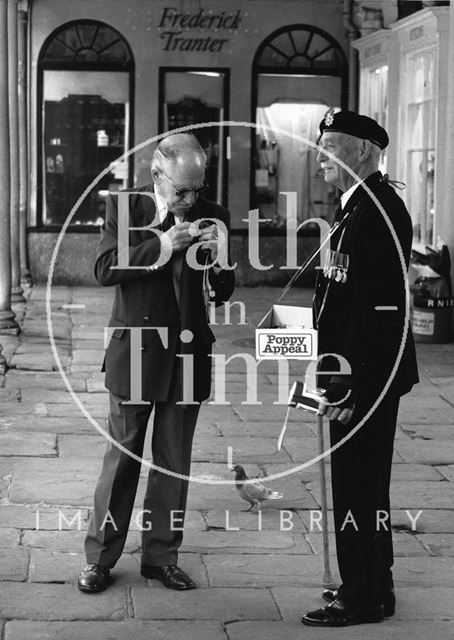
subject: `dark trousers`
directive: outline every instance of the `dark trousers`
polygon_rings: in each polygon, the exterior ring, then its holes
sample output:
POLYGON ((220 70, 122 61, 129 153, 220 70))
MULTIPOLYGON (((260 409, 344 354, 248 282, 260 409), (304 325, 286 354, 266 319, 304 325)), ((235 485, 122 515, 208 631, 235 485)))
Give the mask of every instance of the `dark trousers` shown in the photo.
MULTIPOLYGON (((86 562, 112 568, 120 557, 126 540, 142 464, 109 443, 104 457, 102 469, 95 492, 93 512, 85 542, 86 562)), ((188 481, 150 467, 143 508, 142 533, 142 564, 158 566, 176 563, 183 536, 181 529, 187 499, 188 481)), ((176 474, 189 477, 190 471, 192 441, 200 405, 178 405, 171 401, 154 403, 152 447, 153 464, 176 474)), ((117 442, 140 458, 143 451, 148 420, 153 409, 153 405, 125 405, 121 403, 126 399, 110 393, 109 433, 117 442)))
MULTIPOLYGON (((385 398, 361 428, 331 455, 332 487, 336 542, 338 564, 342 583, 339 590, 339 596, 345 603, 363 605, 376 605, 382 603, 383 593, 393 586, 392 574, 393 556, 389 493, 393 449, 399 398, 385 398), (385 512, 389 516, 383 524, 378 523, 380 518, 385 519, 385 512)), ((331 445, 337 444, 367 413, 373 403, 362 400, 358 402, 351 423, 346 426, 334 420, 330 424, 331 445)))

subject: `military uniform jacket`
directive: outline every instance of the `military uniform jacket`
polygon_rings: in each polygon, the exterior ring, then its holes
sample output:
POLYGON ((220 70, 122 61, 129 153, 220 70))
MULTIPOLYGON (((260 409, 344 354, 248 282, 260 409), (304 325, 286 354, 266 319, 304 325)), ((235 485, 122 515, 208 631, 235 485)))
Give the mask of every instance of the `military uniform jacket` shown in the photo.
MULTIPOLYGON (((130 356, 131 333, 126 327, 143 327, 141 352, 142 364, 142 400, 147 401, 168 401, 170 384, 179 353, 193 357, 193 399, 199 402, 209 396, 211 383, 211 348, 215 338, 209 326, 203 291, 203 271, 191 268, 184 259, 180 279, 180 299, 178 304, 173 283, 171 259, 162 266, 156 266, 160 252, 160 240, 152 230, 139 229, 129 230, 129 266, 144 267, 140 269, 110 269, 118 264, 118 195, 109 194, 106 204, 106 221, 102 228, 95 267, 95 277, 102 286, 115 286, 115 294, 109 327, 114 327, 105 355, 106 387, 115 394, 131 399, 130 356), (180 341, 180 334, 185 328, 193 333, 193 341, 186 343, 180 341), (161 329, 159 334, 157 330, 145 330, 152 327, 161 329)), ((153 185, 131 190, 129 197, 129 227, 144 227, 151 224, 157 215, 154 199, 138 192, 153 192, 153 185)), ((209 277, 213 299, 217 305, 229 299, 234 289, 234 270, 221 270, 217 274, 210 268, 209 277)), ((200 197, 184 219, 191 222, 202 218, 217 218, 229 228, 229 211, 200 197)), ((199 256, 198 263, 205 263, 199 256)))
MULTIPOLYGON (((415 350, 405 303, 405 281, 411 251, 412 229, 410 217, 403 202, 379 171, 366 178, 365 182, 385 212, 390 224, 390 228, 376 203, 362 185, 358 186, 347 202, 344 210, 337 213, 334 223, 337 227, 331 239, 331 249, 325 269, 318 274, 314 299, 314 320, 319 332, 319 354, 334 353, 346 358, 351 368, 351 387, 364 396, 377 396, 393 377, 387 390, 390 395, 397 396, 407 393, 418 380, 415 350), (376 310, 381 307, 394 307, 396 310, 376 310)), ((331 371, 337 371, 340 367, 327 357, 322 368, 331 371)), ((325 375, 321 386, 326 386, 329 381, 325 375)))

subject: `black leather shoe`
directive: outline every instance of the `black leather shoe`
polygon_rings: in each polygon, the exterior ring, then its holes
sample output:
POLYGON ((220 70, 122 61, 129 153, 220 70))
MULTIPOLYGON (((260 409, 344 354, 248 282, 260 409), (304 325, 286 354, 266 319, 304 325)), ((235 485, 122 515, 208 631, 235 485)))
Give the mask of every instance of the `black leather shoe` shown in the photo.
MULTIPOLYGON (((390 617, 394 615, 396 602, 395 594, 393 589, 390 589, 384 594, 382 603, 385 617, 390 617)), ((322 596, 326 602, 330 603, 337 599, 338 595, 338 590, 327 589, 323 591, 322 596)))
POLYGON ((158 579, 166 588, 177 590, 189 590, 197 588, 196 585, 188 575, 176 565, 153 566, 147 565, 142 565, 141 570, 141 575, 149 579, 158 579))
POLYGON ((110 569, 96 564, 87 564, 80 574, 78 580, 78 586, 81 591, 89 593, 95 593, 105 590, 109 585, 109 581, 110 569))
POLYGON ((327 627, 339 627, 359 624, 380 622, 384 619, 383 612, 383 607, 379 606, 373 607, 361 607, 348 605, 339 599, 337 599, 329 605, 321 609, 309 612, 302 617, 301 622, 306 625, 310 626, 327 627))

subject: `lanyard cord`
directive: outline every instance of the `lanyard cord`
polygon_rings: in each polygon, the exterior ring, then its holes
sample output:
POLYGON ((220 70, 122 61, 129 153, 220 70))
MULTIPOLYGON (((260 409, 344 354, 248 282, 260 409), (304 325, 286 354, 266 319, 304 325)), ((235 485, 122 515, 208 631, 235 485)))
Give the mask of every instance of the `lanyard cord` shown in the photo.
POLYGON ((307 268, 312 261, 320 252, 324 245, 328 242, 339 227, 347 218, 350 212, 347 212, 342 219, 335 223, 328 234, 323 242, 319 246, 315 251, 306 261, 303 265, 299 267, 297 271, 293 275, 280 296, 276 302, 280 302, 282 299, 288 292, 295 282, 307 268))
MULTIPOLYGON (((324 245, 328 242, 335 232, 339 227, 348 217, 350 212, 348 211, 339 221, 334 224, 330 231, 327 235, 325 239, 314 252, 306 261, 303 265, 299 267, 297 271, 293 275, 284 289, 277 301, 278 304, 293 285, 294 283, 307 268, 312 261, 320 252, 324 245)), ((263 317, 258 324, 258 327, 262 323, 268 313, 268 311, 263 317)))

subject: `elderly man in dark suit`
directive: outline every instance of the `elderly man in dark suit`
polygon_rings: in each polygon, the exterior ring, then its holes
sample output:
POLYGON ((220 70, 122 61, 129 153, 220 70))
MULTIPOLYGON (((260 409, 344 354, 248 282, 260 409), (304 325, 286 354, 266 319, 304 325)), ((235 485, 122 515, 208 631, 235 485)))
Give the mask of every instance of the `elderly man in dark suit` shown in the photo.
POLYGON ((314 626, 336 627, 367 622, 378 622, 394 613, 395 601, 391 568, 393 563, 389 493, 391 466, 399 400, 418 380, 414 344, 408 322, 405 293, 405 281, 412 241, 411 220, 403 202, 378 168, 381 151, 388 145, 388 134, 375 120, 349 111, 329 112, 320 125, 321 139, 318 157, 325 181, 338 187, 343 193, 335 218, 331 247, 324 270, 319 273, 314 300, 314 314, 318 330, 320 354, 335 354, 348 362, 350 374, 332 375, 340 369, 336 358, 323 358, 321 385, 326 390, 319 406, 319 413, 330 418, 331 445, 335 446, 358 426, 357 431, 331 454, 332 489, 337 555, 342 585, 336 590, 326 590, 322 595, 330 605, 302 616, 302 623, 314 626))
POLYGON ((110 323, 111 338, 105 356, 106 385, 110 394, 109 433, 122 449, 109 443, 95 493, 94 508, 85 543, 87 565, 79 576, 78 587, 88 593, 101 591, 109 585, 109 572, 121 555, 125 543, 137 488, 147 424, 153 410, 152 456, 154 466, 150 469, 143 510, 141 574, 146 577, 159 579, 166 587, 179 590, 193 589, 197 585, 177 565, 187 495, 193 435, 201 401, 209 397, 211 380, 211 348, 214 337, 207 320, 207 304, 220 304, 231 296, 234 285, 234 274, 228 263, 229 211, 199 196, 205 187, 206 154, 192 134, 172 134, 163 139, 155 151, 152 164, 153 184, 128 193, 110 194, 107 200, 107 212, 96 259, 95 274, 101 286, 115 286, 115 295, 110 323))

